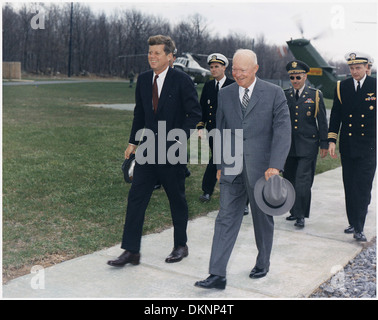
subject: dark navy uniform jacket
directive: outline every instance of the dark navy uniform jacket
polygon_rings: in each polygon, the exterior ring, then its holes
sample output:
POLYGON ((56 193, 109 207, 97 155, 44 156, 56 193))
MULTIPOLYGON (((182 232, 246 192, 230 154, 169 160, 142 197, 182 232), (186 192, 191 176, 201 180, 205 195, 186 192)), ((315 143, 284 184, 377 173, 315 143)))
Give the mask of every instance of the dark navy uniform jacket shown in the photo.
MULTIPOLYGON (((202 120, 198 123, 197 128, 202 130, 205 126, 208 132, 214 128, 216 128, 216 122, 217 100, 217 93, 215 87, 215 79, 206 82, 203 88, 201 95, 200 102, 202 109, 202 120)), ((226 79, 222 87, 222 89, 235 81, 231 79, 227 78, 226 79)))
POLYGON ((330 142, 336 142, 339 136, 339 149, 341 154, 347 156, 354 158, 377 152, 376 151, 376 78, 367 76, 360 91, 360 96, 356 93, 352 77, 340 82, 339 87, 335 89, 335 95, 331 114, 328 137, 330 142))
POLYGON ((310 87, 306 85, 298 101, 296 101, 293 88, 286 89, 285 92, 290 112, 292 128, 292 142, 289 156, 308 157, 314 156, 318 153, 319 145, 321 149, 328 149, 328 143, 327 139, 328 129, 326 113, 323 97, 321 91, 310 87), (318 91, 318 104, 316 103, 317 97, 317 93, 318 91))

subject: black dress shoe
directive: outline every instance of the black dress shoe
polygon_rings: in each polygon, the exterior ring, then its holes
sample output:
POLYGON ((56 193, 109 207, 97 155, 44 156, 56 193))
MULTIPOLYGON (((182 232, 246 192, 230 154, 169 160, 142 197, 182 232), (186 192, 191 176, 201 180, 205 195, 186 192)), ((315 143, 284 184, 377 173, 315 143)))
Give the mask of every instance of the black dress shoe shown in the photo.
POLYGON ((247 205, 244 210, 244 215, 248 215, 249 211, 249 209, 247 205))
POLYGON ((364 232, 355 232, 354 235, 354 239, 356 239, 358 241, 362 242, 366 242, 367 240, 364 234, 362 233, 364 232))
POLYGON ((161 188, 161 184, 158 184, 154 185, 154 186, 153 190, 157 190, 161 188))
POLYGON ((291 215, 288 217, 286 217, 286 220, 291 221, 293 221, 297 219, 295 216, 291 215))
POLYGON ((209 202, 211 197, 210 194, 205 194, 205 193, 199 197, 199 200, 202 202, 209 202))
POLYGON ((224 290, 226 286, 226 277, 219 276, 215 275, 211 275, 206 279, 201 281, 197 281, 195 284, 196 288, 197 287, 208 289, 212 289, 212 288, 224 290))
POLYGON ((296 223, 293 225, 299 228, 303 228, 305 226, 305 222, 304 218, 297 218, 296 223))
POLYGON ((255 279, 265 277, 269 270, 269 268, 259 268, 255 266, 251 271, 249 277, 255 279))
POLYGON ((348 226, 344 231, 344 233, 349 234, 354 233, 354 227, 352 226, 348 226))
POLYGON ((107 263, 108 265, 116 267, 122 267, 127 264, 130 263, 133 265, 138 265, 140 260, 140 253, 134 254, 129 251, 125 250, 117 259, 113 260, 109 260, 107 263))
POLYGON ((179 246, 176 248, 174 248, 170 255, 166 258, 165 262, 169 263, 173 263, 181 261, 184 258, 188 256, 188 247, 186 246, 179 246))

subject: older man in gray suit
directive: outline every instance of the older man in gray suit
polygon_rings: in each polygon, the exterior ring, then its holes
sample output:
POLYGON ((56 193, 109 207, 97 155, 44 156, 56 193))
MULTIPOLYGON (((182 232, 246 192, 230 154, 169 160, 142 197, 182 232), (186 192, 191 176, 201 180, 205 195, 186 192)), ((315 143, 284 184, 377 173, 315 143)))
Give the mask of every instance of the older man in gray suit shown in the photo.
POLYGON ((266 214, 260 210, 256 204, 254 196, 254 187, 258 179, 264 176, 267 181, 272 175, 278 175, 283 168, 290 148, 291 140, 291 128, 289 112, 284 92, 280 87, 264 81, 256 77, 258 67, 256 54, 252 50, 240 49, 234 54, 232 72, 236 83, 230 85, 220 91, 218 97, 217 126, 222 138, 222 143, 217 145, 216 148, 224 147, 221 153, 222 160, 218 168, 218 179, 220 179, 220 209, 216 221, 209 270, 210 275, 207 279, 194 283, 197 287, 224 289, 226 285, 226 268, 240 229, 246 200, 249 198, 252 211, 253 223, 258 254, 255 266, 250 273, 250 278, 260 278, 266 275, 269 270, 274 228, 273 217, 266 214), (241 165, 237 166, 237 158, 232 165, 226 155, 226 150, 227 141, 231 141, 231 148, 236 157, 241 157, 241 165), (227 130, 231 138, 226 137, 227 130))

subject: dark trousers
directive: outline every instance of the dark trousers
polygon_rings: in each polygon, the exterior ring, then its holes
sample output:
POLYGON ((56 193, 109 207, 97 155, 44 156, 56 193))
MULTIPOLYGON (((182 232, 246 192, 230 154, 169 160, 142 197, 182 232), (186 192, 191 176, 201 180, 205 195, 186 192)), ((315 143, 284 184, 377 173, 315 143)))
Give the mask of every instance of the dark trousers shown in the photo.
POLYGON ((158 178, 163 186, 169 200, 174 231, 174 247, 186 245, 187 239, 188 208, 185 193, 185 165, 180 164, 176 165, 163 165, 147 164, 143 165, 135 164, 133 180, 129 193, 127 209, 121 248, 136 253, 140 251, 145 213, 153 191, 154 186, 158 178))
POLYGON ((376 156, 374 151, 369 155, 358 158, 351 158, 341 154, 342 173, 345 195, 345 201, 348 221, 351 227, 352 225, 356 232, 363 232, 366 216, 371 198, 371 190, 376 168, 376 156))
POLYGON ((213 193, 217 180, 216 176, 217 170, 217 166, 213 162, 213 138, 209 136, 209 145, 211 152, 211 156, 208 164, 205 171, 202 182, 202 189, 205 194, 213 195, 211 194, 213 193))
POLYGON ((315 171, 316 162, 317 156, 305 157, 297 157, 289 156, 287 159, 285 164, 283 176, 292 183, 296 193, 296 197, 295 202, 290 212, 294 216, 298 218, 308 218, 310 213, 311 199, 311 190, 313 183, 315 171))

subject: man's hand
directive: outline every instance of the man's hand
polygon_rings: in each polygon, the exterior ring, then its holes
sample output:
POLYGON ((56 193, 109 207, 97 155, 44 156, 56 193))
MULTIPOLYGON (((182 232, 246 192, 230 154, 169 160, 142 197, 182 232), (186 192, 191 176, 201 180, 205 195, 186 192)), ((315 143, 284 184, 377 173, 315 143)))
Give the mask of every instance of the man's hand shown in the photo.
POLYGON ((217 177, 218 182, 219 182, 221 175, 221 170, 217 170, 216 179, 217 177))
POLYGON ((125 159, 129 159, 130 156, 133 152, 134 154, 137 147, 136 145, 131 144, 130 143, 125 151, 125 159))
POLYGON ((265 179, 268 180, 271 176, 276 175, 280 174, 279 173, 279 170, 274 168, 270 168, 266 170, 265 173, 265 179))
POLYGON ((321 158, 324 158, 328 153, 328 149, 320 149, 320 154, 321 158))
POLYGON ((336 159, 337 158, 336 149, 336 144, 334 142, 330 142, 329 145, 328 151, 330 155, 333 159, 336 159))
POLYGON ((204 134, 202 129, 198 129, 198 135, 199 139, 201 139, 205 137, 203 136, 204 134))

